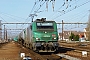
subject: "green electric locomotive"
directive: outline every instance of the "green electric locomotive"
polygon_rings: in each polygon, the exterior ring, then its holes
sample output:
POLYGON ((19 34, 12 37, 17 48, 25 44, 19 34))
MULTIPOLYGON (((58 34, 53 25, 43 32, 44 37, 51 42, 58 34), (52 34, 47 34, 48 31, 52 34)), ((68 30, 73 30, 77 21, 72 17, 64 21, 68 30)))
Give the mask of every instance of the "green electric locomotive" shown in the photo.
POLYGON ((46 21, 46 18, 41 18, 43 19, 37 19, 33 22, 32 23, 29 27, 25 29, 21 35, 23 35, 22 38, 23 39, 19 41, 23 41, 22 44, 27 47, 37 52, 56 52, 54 51, 58 50, 58 46, 59 46, 58 42, 58 38, 57 25, 55 21, 46 21))

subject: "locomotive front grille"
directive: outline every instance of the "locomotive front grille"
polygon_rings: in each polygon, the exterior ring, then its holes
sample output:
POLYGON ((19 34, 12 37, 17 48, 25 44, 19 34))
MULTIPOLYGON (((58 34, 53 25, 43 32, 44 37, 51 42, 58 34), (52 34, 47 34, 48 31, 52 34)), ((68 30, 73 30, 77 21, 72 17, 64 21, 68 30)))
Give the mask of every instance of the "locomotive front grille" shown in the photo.
POLYGON ((40 39, 45 40, 50 40, 50 37, 43 37, 40 39))

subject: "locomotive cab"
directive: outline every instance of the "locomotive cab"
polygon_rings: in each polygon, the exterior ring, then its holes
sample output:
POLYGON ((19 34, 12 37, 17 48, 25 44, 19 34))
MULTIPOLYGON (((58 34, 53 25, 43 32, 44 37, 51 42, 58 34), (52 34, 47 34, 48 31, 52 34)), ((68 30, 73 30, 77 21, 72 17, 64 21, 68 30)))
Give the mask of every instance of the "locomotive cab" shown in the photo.
POLYGON ((37 19, 34 21, 33 21, 31 25, 27 27, 24 31, 22 31, 19 38, 20 38, 20 40, 19 42, 22 42, 20 43, 26 47, 38 52, 56 52, 54 51, 58 50, 58 46, 59 46, 58 42, 58 38, 57 25, 55 21, 46 21, 46 18, 41 18, 43 19, 37 19), (23 38, 21 40, 20 36, 21 37, 23 38))
POLYGON ((57 25, 55 21, 46 21, 46 18, 41 18, 43 19, 38 19, 33 23, 37 24, 35 26, 37 27, 33 27, 37 29, 34 31, 34 33, 33 37, 34 35, 34 40, 35 44, 33 45, 37 48, 34 49, 44 52, 42 51, 56 51, 57 50, 59 45, 58 42, 58 38, 57 25))

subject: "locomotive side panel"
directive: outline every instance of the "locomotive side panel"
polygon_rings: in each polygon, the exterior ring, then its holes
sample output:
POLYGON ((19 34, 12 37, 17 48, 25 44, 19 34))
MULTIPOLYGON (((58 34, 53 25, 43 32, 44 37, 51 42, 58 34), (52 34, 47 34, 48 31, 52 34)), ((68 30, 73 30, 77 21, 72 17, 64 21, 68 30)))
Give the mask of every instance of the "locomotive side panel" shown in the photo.
POLYGON ((26 47, 31 48, 32 44, 32 31, 30 25, 26 30, 26 37, 25 44, 26 42, 26 47))

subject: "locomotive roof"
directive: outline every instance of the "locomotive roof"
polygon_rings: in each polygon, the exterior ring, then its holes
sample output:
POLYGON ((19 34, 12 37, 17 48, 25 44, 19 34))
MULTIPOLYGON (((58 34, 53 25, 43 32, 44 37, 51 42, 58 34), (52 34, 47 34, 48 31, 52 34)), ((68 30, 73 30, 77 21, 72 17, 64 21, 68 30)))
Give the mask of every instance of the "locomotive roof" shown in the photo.
POLYGON ((54 21, 50 20, 48 21, 33 21, 36 22, 56 22, 54 21))
POLYGON ((37 19, 33 22, 56 22, 51 20, 50 21, 46 21, 46 18, 40 18, 42 19, 37 19))

